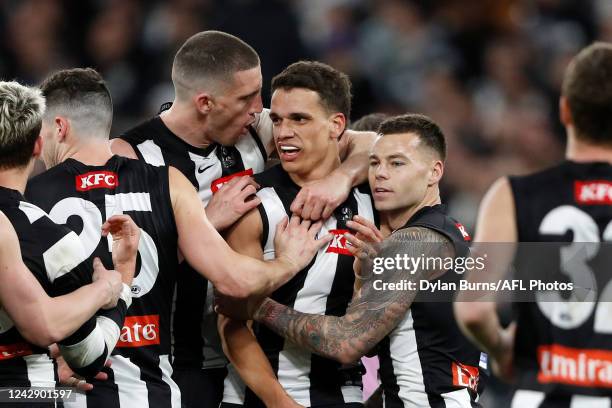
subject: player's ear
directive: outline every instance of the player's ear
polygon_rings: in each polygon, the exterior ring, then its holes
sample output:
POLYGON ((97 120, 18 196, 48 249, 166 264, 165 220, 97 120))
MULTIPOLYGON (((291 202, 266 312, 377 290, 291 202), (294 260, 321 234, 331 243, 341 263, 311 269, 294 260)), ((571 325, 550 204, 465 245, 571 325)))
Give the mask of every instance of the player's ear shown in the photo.
POLYGON ((36 140, 35 141, 33 150, 32 154, 33 158, 37 158, 41 157, 44 142, 43 139, 42 134, 39 134, 36 140))
POLYGON ((68 119, 64 117, 58 116, 54 118, 55 131, 52 136, 58 139, 56 140, 60 143, 64 142, 67 135, 70 130, 70 123, 68 119))
POLYGON ((442 160, 437 159, 433 162, 432 166, 429 179, 428 185, 430 186, 439 183, 441 178, 442 178, 444 171, 444 164, 442 160))
POLYGON ((336 139, 340 137, 343 133, 346 127, 346 118, 344 114, 338 112, 334 114, 330 117, 330 126, 331 134, 332 138, 336 139))
POLYGON ((560 120, 563 125, 567 127, 568 126, 573 125, 573 119, 570 108, 568 100, 565 96, 561 96, 559 100, 559 112, 560 120))
POLYGON ((211 95, 207 93, 199 93, 194 95, 193 99, 197 110, 202 114, 207 115, 211 111, 214 104, 213 99, 211 95))

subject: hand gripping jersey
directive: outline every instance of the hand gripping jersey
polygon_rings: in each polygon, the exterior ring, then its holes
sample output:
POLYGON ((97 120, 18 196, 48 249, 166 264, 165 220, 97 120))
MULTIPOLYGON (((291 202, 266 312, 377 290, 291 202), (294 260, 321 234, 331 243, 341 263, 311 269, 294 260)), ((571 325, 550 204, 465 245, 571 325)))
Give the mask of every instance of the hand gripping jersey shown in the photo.
POLYGON ((100 238, 100 228, 105 220, 116 214, 129 214, 141 230, 136 273, 131 289, 133 300, 122 328, 119 340, 111 358, 112 362, 108 381, 93 381, 94 389, 75 403, 66 403, 72 407, 180 407, 180 392, 171 378, 170 353, 170 316, 177 271, 177 234, 170 197, 167 168, 150 166, 140 161, 113 156, 104 166, 87 166, 71 158, 31 180, 26 193, 28 198, 46 210, 55 222, 65 224, 77 234, 87 257, 99 256, 107 266, 112 266, 110 238, 100 238))
MULTIPOLYGON (((24 263, 34 275, 49 296, 59 296, 73 291, 91 282, 93 270, 83 247, 76 234, 68 228, 55 224, 42 209, 26 201, 18 191, 0 187, 0 209, 7 217, 16 231, 24 263)), ((55 365, 47 354, 47 350, 28 343, 19 333, 8 315, 0 307, 0 384, 5 387, 54 387, 57 379, 55 365)), ((92 317, 73 334, 59 342, 60 347, 76 372, 84 376, 93 375, 101 369, 110 351, 105 341, 103 330, 118 333, 123 321, 127 308, 125 301, 120 299, 117 307, 100 312, 98 317, 92 317), (67 354, 75 354, 74 358, 67 354)), ((54 406, 53 403, 45 404, 41 403, 29 406, 54 406)), ((2 282, 4 286, 11 282, 2 282)))
MULTIPOLYGON (((352 297, 354 281, 353 258, 346 248, 344 233, 349 232, 345 222, 358 214, 374 222, 373 203, 367 187, 353 188, 347 200, 336 209, 331 217, 325 221, 320 234, 333 233, 334 239, 328 246, 321 249, 313 261, 293 278, 274 292, 270 297, 301 312, 339 316, 343 316, 352 297)), ((253 324, 256 336, 263 350, 266 354, 281 384, 290 396, 300 404, 312 407, 356 403, 362 403, 360 367, 342 367, 340 363, 311 353, 285 340, 264 326, 253 324)), ((282 218, 291 214, 290 205, 300 189, 278 164, 255 177, 262 188, 257 194, 263 200, 258 208, 263 222, 262 244, 264 252, 264 259, 274 259, 274 231, 282 218)), ((224 388, 223 404, 238 404, 250 407, 263 407, 262 403, 253 392, 245 388, 237 373, 230 365, 224 388)))
MULTIPOLYGON (((517 325, 514 356, 519 388, 514 397, 513 406, 528 407, 610 407, 612 402, 612 322, 610 268, 609 246, 605 248, 605 242, 612 240, 612 167, 606 163, 579 163, 567 161, 555 167, 529 176, 510 178, 516 211, 516 223, 519 242, 554 242, 567 243, 556 256, 563 262, 564 251, 570 251, 578 245, 583 245, 571 262, 573 268, 559 271, 561 279, 576 281, 576 277, 592 281, 596 292, 593 301, 515 303, 517 325), (584 242, 594 243, 584 247, 584 242)), ((522 262, 518 253, 516 262, 522 262)))
MULTIPOLYGON (((140 159, 154 166, 173 166, 182 172, 195 186, 205 206, 221 185, 236 176, 252 175, 263 171, 268 156, 265 147, 272 137, 268 111, 264 110, 249 129, 249 133, 241 136, 236 146, 224 146, 214 143, 203 149, 186 143, 167 128, 158 115, 119 136, 131 145, 140 159)), ((173 366, 178 367, 222 367, 227 363, 222 353, 216 326, 216 316, 212 311, 212 286, 184 261, 178 276, 175 310, 173 314, 174 359, 173 366)), ((162 111, 169 108, 170 104, 164 104, 162 111)))
MULTIPOLYGON (((379 343, 380 375, 384 396, 385 408, 404 407, 470 407, 477 406, 480 375, 479 365, 482 355, 462 334, 454 318, 452 302, 428 302, 422 301, 421 293, 417 295, 403 320, 379 343)), ((444 206, 436 205, 431 207, 425 207, 416 212, 403 228, 416 227, 424 227, 440 233, 451 241, 455 248, 456 256, 466 256, 468 251, 467 242, 470 238, 462 225, 445 214, 444 206)), ((456 282, 460 276, 451 269, 437 279, 443 282, 456 282)))

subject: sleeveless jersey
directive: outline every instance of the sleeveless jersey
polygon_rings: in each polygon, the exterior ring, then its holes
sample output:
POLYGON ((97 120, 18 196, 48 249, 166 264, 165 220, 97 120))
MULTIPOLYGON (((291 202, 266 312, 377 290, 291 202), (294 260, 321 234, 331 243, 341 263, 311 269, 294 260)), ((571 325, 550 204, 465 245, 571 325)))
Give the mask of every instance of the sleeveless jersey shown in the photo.
MULTIPOLYGON (((119 136, 131 145, 140 159, 154 166, 173 166, 183 173, 197 189, 204 206, 222 184, 237 176, 252 175, 263 171, 268 156, 265 147, 271 138, 271 122, 268 115, 268 110, 264 110, 249 129, 249 133, 241 136, 236 146, 223 146, 214 142, 205 148, 194 147, 181 139, 169 130, 158 115, 119 136)), ((178 367, 222 367, 227 363, 222 353, 216 326, 216 316, 212 310, 212 285, 185 262, 182 261, 178 277, 175 309, 173 313, 174 365, 178 367)), ((169 108, 171 104, 164 104, 160 112, 169 108)))
POLYGON ((132 286, 133 301, 122 328, 119 340, 111 358, 112 362, 108 381, 93 380, 94 389, 75 403, 66 403, 72 407, 180 407, 180 392, 171 377, 170 355, 171 339, 170 317, 178 263, 177 256, 177 232, 170 198, 167 167, 156 168, 136 160, 114 156, 103 166, 88 166, 70 158, 31 180, 26 193, 28 198, 49 212, 50 217, 57 223, 64 224, 77 233, 88 258, 99 256, 107 267, 112 267, 110 238, 100 238, 100 228, 105 220, 116 214, 129 214, 141 230, 137 267, 132 286))
MULTIPOLYGON (((352 255, 348 252, 343 234, 347 232, 346 222, 358 214, 374 222, 373 204, 368 188, 363 186, 353 189, 347 200, 336 209, 331 217, 325 221, 320 234, 333 233, 334 239, 326 248, 322 248, 310 264, 293 278, 270 295, 271 298, 300 312, 338 316, 344 315, 353 293, 354 276, 352 255)), ((280 383, 290 396, 302 405, 311 407, 362 402, 360 366, 343 367, 340 363, 311 353, 285 340, 263 325, 254 324, 255 333, 277 376, 280 383)), ((281 165, 277 165, 256 176, 256 180, 263 188, 257 193, 262 202, 258 208, 263 222, 262 246, 265 260, 274 258, 274 233, 277 225, 283 217, 291 215, 290 206, 300 189, 283 169, 281 165)), ((224 386, 224 404, 237 404, 253 407, 263 407, 262 403, 253 392, 246 388, 231 365, 224 386)))
MULTIPOLYGON (((379 343, 380 375, 386 408, 404 407, 468 407, 477 406, 481 354, 462 334, 454 318, 452 302, 432 302, 420 301, 421 294, 417 294, 415 299, 403 320, 379 343)), ((446 214, 443 204, 429 207, 425 207, 416 212, 403 228, 416 227, 428 228, 441 234, 449 239, 455 248, 455 256, 465 256, 468 252, 467 242, 470 238, 463 226, 446 214)), ((457 282, 461 276, 451 269, 435 280, 443 282, 457 282)))
MULTIPOLYGON (((565 161, 560 165, 529 176, 509 178, 516 209, 516 224, 519 242, 561 242, 562 248, 554 256, 559 265, 570 263, 563 251, 572 252, 571 268, 567 270, 557 267, 555 272, 565 281, 588 280, 595 289, 592 301, 573 302, 569 301, 543 302, 541 298, 531 303, 515 303, 517 326, 514 355, 519 388, 512 403, 525 407, 570 407, 574 408, 612 406, 612 310, 612 284, 609 270, 612 259, 607 241, 612 241, 612 166, 607 163, 580 163, 565 161), (575 251, 580 244, 582 249, 575 251)), ((516 262, 521 263, 520 251, 516 256, 516 262)))

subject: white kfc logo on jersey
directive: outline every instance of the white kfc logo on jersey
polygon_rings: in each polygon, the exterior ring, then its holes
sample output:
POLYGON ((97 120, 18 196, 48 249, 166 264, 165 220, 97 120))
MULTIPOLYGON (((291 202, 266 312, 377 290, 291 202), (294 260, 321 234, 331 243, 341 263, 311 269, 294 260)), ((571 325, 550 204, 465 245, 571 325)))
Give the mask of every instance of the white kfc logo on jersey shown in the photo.
POLYGON ((119 183, 117 174, 113 172, 105 171, 98 171, 94 172, 91 172, 81 175, 76 176, 76 187, 77 191, 87 191, 92 189, 101 188, 114 189, 119 183))
POLYGON ((608 205, 612 204, 612 182, 605 180, 598 180, 596 181, 575 181, 574 192, 576 202, 583 205, 608 205))
POLYGON ((346 248, 349 244, 344 235, 350 231, 346 229, 333 229, 328 231, 333 237, 326 251, 328 253, 334 253, 352 256, 351 252, 346 248))

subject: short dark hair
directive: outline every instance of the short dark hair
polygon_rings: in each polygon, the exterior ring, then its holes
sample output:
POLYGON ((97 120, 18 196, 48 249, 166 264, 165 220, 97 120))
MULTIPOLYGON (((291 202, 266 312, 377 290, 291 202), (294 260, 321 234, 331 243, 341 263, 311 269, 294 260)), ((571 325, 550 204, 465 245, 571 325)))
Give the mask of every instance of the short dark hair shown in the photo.
POLYGON ((260 60, 256 51, 249 45, 237 37, 227 33, 219 31, 210 30, 197 33, 187 39, 175 55, 172 70, 172 77, 175 87, 180 86, 190 88, 196 80, 207 79, 227 81, 231 80, 236 72, 252 69, 260 65, 260 60))
POLYGON ((88 127, 100 128, 109 131, 112 123, 113 106, 110 92, 103 78, 94 68, 76 68, 57 71, 44 80, 40 86, 47 103, 47 117, 59 113, 82 123, 88 127), (57 112, 58 108, 62 112, 57 112))
POLYGON ((45 109, 45 101, 39 89, 25 86, 14 81, 9 82, 0 82, 0 169, 7 169, 23 167, 30 163, 35 143, 40 134, 42 119, 45 109))
POLYGON ((272 93, 280 88, 285 89, 302 88, 311 90, 317 92, 321 100, 323 106, 329 113, 338 112, 343 113, 347 121, 349 121, 351 105, 351 84, 347 75, 326 64, 315 61, 300 61, 290 65, 272 79, 272 93))
POLYGON ((612 144, 612 44, 597 42, 584 49, 573 58, 566 71, 562 87, 562 93, 567 99, 577 133, 577 137, 601 144, 612 144))
POLYGON ((377 113, 371 113, 363 116, 359 119, 351 124, 350 129, 357 131, 370 131, 374 132, 378 131, 380 124, 390 116, 385 113, 375 112, 377 113))
POLYGON ((382 122, 377 132, 383 135, 406 133, 413 133, 417 134, 422 142, 437 153, 443 161, 446 159, 446 144, 445 137, 441 129, 433 120, 426 116, 421 114, 405 114, 389 118, 382 122))

